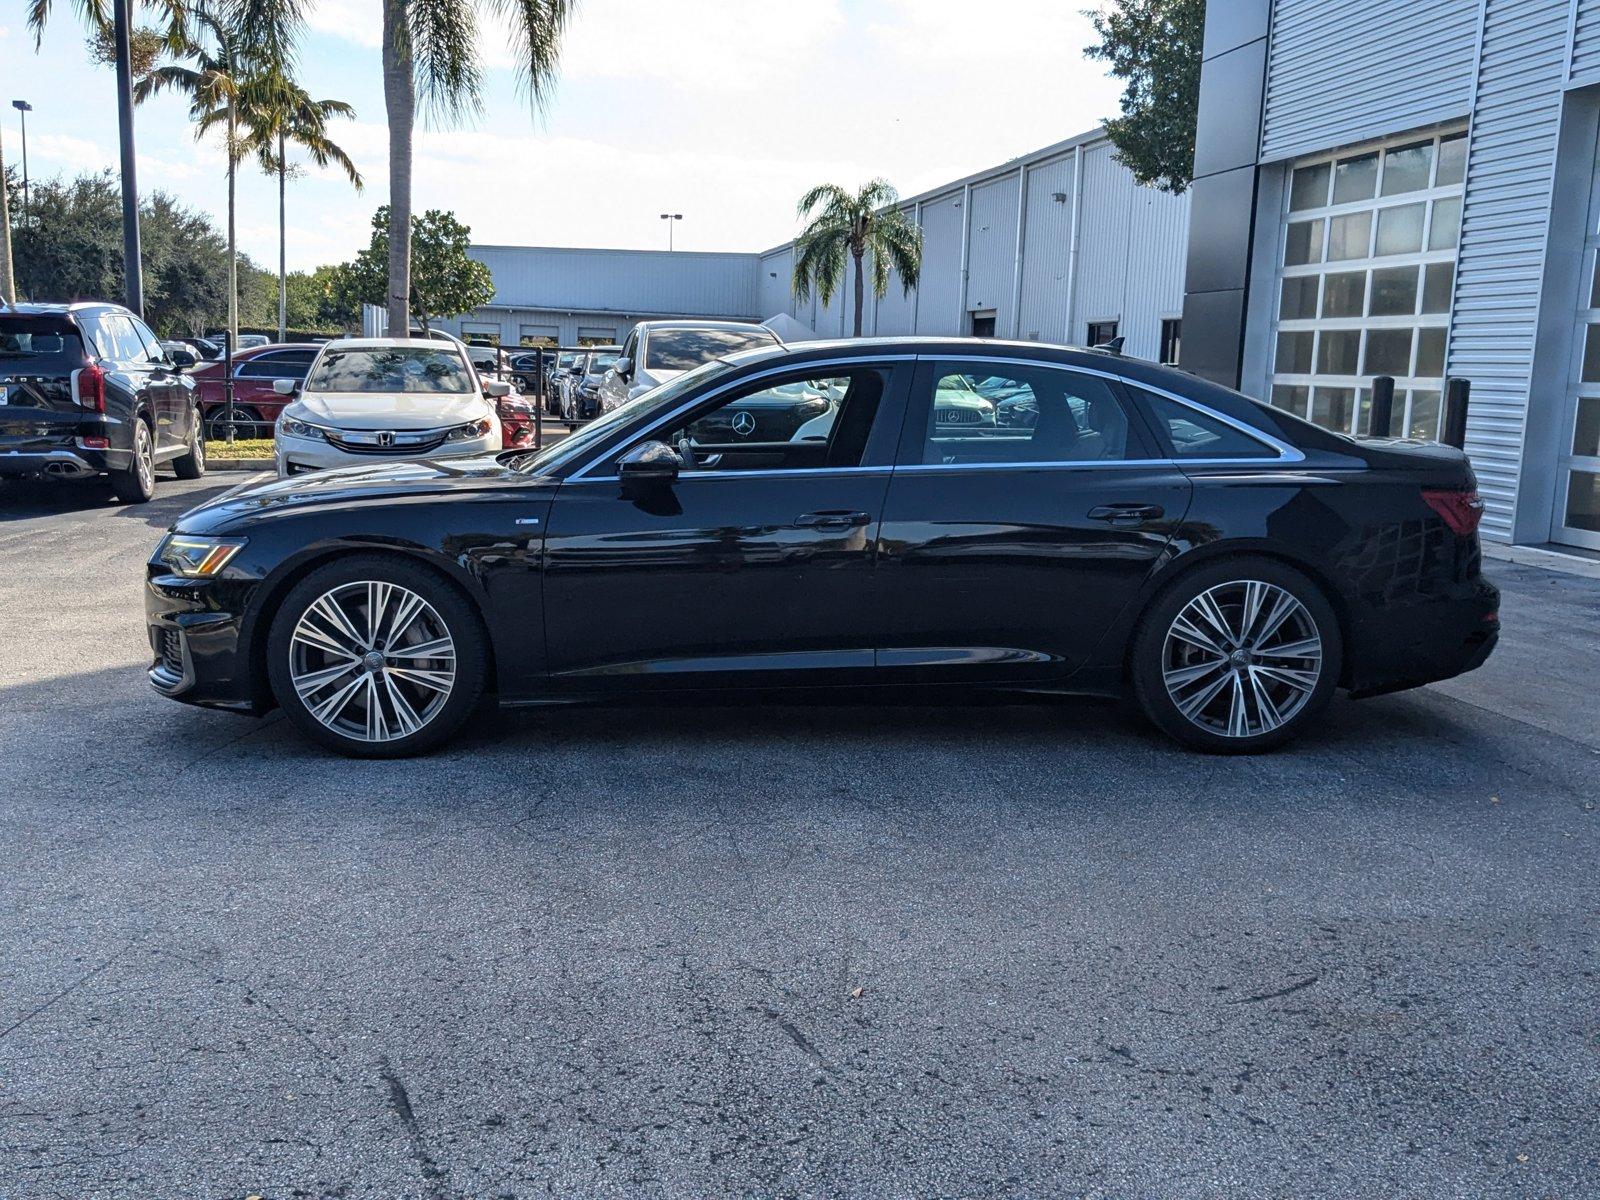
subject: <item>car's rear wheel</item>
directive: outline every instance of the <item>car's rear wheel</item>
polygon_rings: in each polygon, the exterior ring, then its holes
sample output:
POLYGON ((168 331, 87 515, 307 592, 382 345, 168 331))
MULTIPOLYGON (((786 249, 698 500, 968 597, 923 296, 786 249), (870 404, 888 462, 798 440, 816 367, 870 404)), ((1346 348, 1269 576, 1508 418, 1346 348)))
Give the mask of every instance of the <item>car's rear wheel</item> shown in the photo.
MULTIPOLYGON (((262 419, 254 408, 236 405, 234 424, 236 438, 268 438, 272 436, 273 423, 262 419)), ((206 437, 215 441, 226 441, 227 432, 226 405, 221 405, 212 408, 206 418, 206 437)))
POLYGON ((477 614, 455 588, 428 567, 385 556, 360 556, 318 568, 292 588, 273 619, 268 645, 269 678, 278 702, 295 725, 312 738, 343 753, 363 757, 404 757, 434 748, 458 730, 481 698, 486 675, 487 643, 477 614))
POLYGON ((1320 588, 1303 573, 1270 559, 1239 556, 1188 572, 1159 594, 1144 615, 1134 638, 1130 666, 1135 697, 1151 722, 1186 745, 1215 753, 1251 753, 1270 749, 1293 738, 1318 718, 1329 702, 1341 671, 1342 645, 1336 613, 1320 588))
POLYGON ((190 430, 186 453, 174 461, 174 470, 179 480, 194 480, 204 476, 206 469, 205 446, 199 411, 197 407, 191 414, 190 430))
POLYGON ((133 446, 130 465, 126 470, 110 471, 108 477, 114 495, 124 503, 144 503, 153 498, 155 491, 154 443, 149 424, 140 417, 132 421, 133 446))

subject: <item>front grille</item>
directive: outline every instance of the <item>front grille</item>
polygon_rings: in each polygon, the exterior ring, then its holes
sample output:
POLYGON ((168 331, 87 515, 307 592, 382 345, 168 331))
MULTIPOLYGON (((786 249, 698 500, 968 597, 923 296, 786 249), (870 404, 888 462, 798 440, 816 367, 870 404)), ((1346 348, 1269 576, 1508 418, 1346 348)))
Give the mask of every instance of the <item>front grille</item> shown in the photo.
POLYGON ((327 439, 331 445, 344 452, 364 455, 414 455, 428 453, 444 443, 446 439, 446 431, 429 431, 424 434, 392 434, 393 441, 389 444, 382 444, 376 434, 328 434, 327 439))
POLYGON ((969 425, 982 423, 982 414, 975 410, 954 408, 936 408, 935 419, 937 424, 954 425, 969 425))
POLYGON ((155 657, 149 671, 149 676, 153 685, 165 694, 171 695, 183 690, 191 681, 186 669, 183 636, 179 629, 162 625, 150 627, 150 637, 155 657))
POLYGON ((156 648, 157 656, 162 666, 176 674, 181 675, 183 670, 182 653, 182 635, 178 630, 164 627, 156 630, 156 648))

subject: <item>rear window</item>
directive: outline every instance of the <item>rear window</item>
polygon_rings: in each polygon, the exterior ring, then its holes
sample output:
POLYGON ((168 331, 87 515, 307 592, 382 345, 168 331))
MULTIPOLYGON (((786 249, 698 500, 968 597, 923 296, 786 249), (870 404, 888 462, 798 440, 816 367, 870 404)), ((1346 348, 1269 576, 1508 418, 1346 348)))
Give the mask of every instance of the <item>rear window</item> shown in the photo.
POLYGON ((329 350, 322 353, 306 382, 305 391, 332 393, 470 393, 473 389, 472 377, 460 354, 452 349, 435 349, 419 347, 397 347, 329 350))
POLYGON ((85 358, 83 343, 75 326, 62 318, 0 315, 0 374, 43 373, 74 370, 82 366, 85 358))
POLYGON ((724 329, 660 329, 650 333, 647 340, 646 369, 687 370, 717 358, 741 351, 778 344, 776 337, 764 329, 754 329, 749 332, 724 329))

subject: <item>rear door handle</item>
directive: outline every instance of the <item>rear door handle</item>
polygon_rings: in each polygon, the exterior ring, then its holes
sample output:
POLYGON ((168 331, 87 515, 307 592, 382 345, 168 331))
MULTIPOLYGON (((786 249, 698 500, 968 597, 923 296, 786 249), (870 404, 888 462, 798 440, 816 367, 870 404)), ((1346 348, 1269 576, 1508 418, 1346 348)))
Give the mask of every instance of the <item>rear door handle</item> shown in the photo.
POLYGON ((1164 515, 1164 509, 1159 505, 1132 502, 1102 505, 1092 508, 1087 515, 1089 519, 1107 522, 1116 525, 1132 525, 1158 519, 1164 515))
POLYGON ((870 523, 871 517, 869 513, 856 511, 838 510, 825 510, 801 515, 792 524, 797 528, 845 529, 865 526, 870 523))

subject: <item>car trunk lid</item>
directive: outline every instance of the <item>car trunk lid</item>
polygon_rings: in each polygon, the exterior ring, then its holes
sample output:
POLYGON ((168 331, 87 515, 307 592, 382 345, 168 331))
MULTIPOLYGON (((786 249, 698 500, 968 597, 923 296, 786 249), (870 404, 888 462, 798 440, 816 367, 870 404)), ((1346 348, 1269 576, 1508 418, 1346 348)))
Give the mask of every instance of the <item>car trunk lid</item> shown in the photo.
POLYGON ((78 382, 81 371, 91 364, 78 328, 65 316, 7 313, 0 313, 0 450, 33 452, 71 443, 89 410, 80 401, 78 382))

